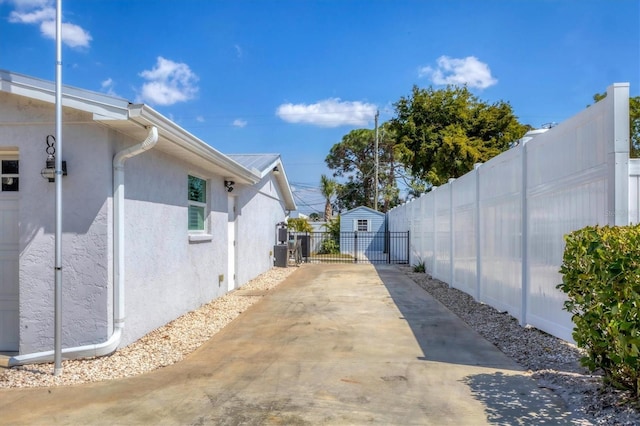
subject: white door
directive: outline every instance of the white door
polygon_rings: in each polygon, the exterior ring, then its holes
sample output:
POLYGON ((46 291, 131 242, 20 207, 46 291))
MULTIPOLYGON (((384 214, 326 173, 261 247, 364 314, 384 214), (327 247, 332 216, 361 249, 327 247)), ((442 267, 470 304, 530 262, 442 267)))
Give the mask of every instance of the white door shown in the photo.
POLYGON ((19 256, 18 207, 18 198, 17 193, 0 193, 0 351, 17 351, 19 344, 19 307, 18 298, 19 288, 18 279, 19 256))
POLYGON ((228 268, 227 272, 228 288, 228 292, 236 287, 236 269, 237 245, 236 241, 237 235, 237 229, 236 198, 229 195, 228 198, 228 268))

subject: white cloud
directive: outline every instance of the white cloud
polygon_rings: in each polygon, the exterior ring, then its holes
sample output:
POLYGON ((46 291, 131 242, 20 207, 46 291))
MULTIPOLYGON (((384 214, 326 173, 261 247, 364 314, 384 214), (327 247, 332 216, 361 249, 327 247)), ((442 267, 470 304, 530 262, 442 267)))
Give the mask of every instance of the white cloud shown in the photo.
POLYGON ((242 58, 243 54, 243 51, 241 47, 237 44, 235 44, 234 47, 236 51, 236 54, 237 58, 242 58))
POLYGON ((246 120, 240 119, 235 119, 232 124, 233 126, 241 128, 245 127, 248 123, 246 120))
POLYGON ((206 121, 204 117, 199 115, 197 116, 196 117, 196 121, 199 123, 204 123, 206 121))
POLYGON ((374 118, 377 108, 375 105, 357 101, 353 102, 347 101, 342 101, 338 98, 331 98, 312 104, 296 104, 288 103, 280 105, 277 109, 276 115, 286 122, 293 123, 303 123, 310 124, 322 127, 336 127, 344 125, 362 126, 365 125, 374 118))
POLYGON ((166 59, 162 57, 158 57, 154 69, 142 71, 139 75, 148 81, 142 85, 139 101, 160 105, 170 105, 180 102, 187 101, 195 97, 198 91, 197 81, 199 80, 198 76, 192 72, 188 65, 184 63, 179 63, 166 59))
POLYGON ((490 68, 487 64, 479 61, 477 57, 471 56, 461 59, 451 58, 447 56, 442 56, 437 59, 437 68, 435 69, 429 66, 419 69, 419 77, 429 77, 433 83, 439 85, 466 85, 472 88, 484 89, 496 84, 498 80, 492 77, 490 68))
MULTIPOLYGON (((62 41, 70 47, 88 47, 92 38, 90 34, 82 28, 74 24, 66 23, 62 23, 61 27, 62 33, 62 41)), ((56 35, 55 22, 53 21, 45 21, 40 24, 40 31, 44 36, 55 40, 56 35)))
POLYGON ((28 11, 15 10, 10 13, 9 18, 9 22, 14 23, 34 24, 38 24, 47 21, 54 21, 56 16, 55 8, 51 7, 44 7, 42 8, 28 11))
MULTIPOLYGON (((56 34, 55 20, 56 16, 56 12, 53 0, 12 0, 8 2, 16 8, 9 14, 9 22, 13 23, 30 24, 39 25, 41 33, 44 37, 55 40, 56 34)), ((66 22, 62 22, 61 26, 62 34, 62 42, 71 47, 88 47, 92 39, 90 33, 78 25, 66 22)))
POLYGON ((114 90, 115 83, 114 82, 111 78, 107 78, 107 79, 101 82, 101 87, 102 91, 112 96, 117 96, 114 90))

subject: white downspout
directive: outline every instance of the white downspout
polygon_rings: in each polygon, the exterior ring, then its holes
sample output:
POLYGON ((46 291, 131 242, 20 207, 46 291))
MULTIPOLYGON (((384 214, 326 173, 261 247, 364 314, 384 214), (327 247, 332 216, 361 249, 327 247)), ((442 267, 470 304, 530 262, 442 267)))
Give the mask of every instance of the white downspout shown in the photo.
MULTIPOLYGON (((124 296, 124 246, 125 242, 124 233, 124 163, 128 159, 154 147, 158 139, 157 127, 153 126, 149 130, 148 136, 143 142, 119 152, 113 158, 113 183, 114 187, 113 204, 114 236, 114 268, 113 301, 114 306, 113 321, 113 332, 110 338, 102 343, 62 349, 63 359, 72 359, 102 356, 110 354, 116 350, 120 343, 124 326, 125 313, 124 296)), ((52 362, 54 358, 54 350, 14 356, 8 359, 8 367, 38 363, 52 362)))

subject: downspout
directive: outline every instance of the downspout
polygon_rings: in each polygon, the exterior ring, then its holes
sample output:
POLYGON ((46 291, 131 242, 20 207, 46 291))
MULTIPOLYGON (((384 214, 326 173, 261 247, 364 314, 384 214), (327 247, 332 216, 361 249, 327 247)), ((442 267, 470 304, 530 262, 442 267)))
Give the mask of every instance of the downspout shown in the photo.
MULTIPOLYGON (((113 333, 109 339, 101 343, 62 349, 63 359, 74 359, 109 355, 117 349, 120 343, 124 326, 125 313, 124 296, 124 245, 125 241, 124 234, 124 164, 127 159, 142 153, 154 147, 158 140, 158 129, 154 126, 149 129, 148 137, 142 142, 115 154, 113 161, 113 183, 114 187, 113 202, 114 238, 114 249, 113 254, 114 266, 113 301, 114 306, 113 321, 113 333)), ((54 350, 15 356, 9 358, 7 367, 38 363, 54 362, 54 350)))

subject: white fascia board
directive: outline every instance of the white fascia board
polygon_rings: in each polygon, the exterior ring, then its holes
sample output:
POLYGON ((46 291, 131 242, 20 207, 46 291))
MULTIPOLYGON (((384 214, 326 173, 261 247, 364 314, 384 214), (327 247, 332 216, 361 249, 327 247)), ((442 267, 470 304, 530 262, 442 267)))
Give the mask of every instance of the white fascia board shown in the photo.
MULTIPOLYGON (((123 99, 68 86, 63 86, 62 101, 63 106, 91 113, 96 117, 103 119, 127 119, 129 102, 123 99)), ((55 85, 51 82, 11 72, 0 70, 0 91, 18 95, 49 103, 55 103, 55 85)))
POLYGON ((135 121, 142 121, 144 125, 153 125, 157 127, 160 133, 164 138, 186 150, 212 163, 228 172, 228 176, 233 178, 240 183, 256 184, 260 179, 260 174, 246 168, 218 151, 145 104, 129 105, 129 118, 135 121))
POLYGON ((282 162, 279 156, 278 159, 272 164, 268 170, 273 173, 273 167, 278 167, 280 173, 274 174, 274 175, 281 189, 284 199, 286 208, 289 210, 297 210, 297 208, 293 194, 282 162))

